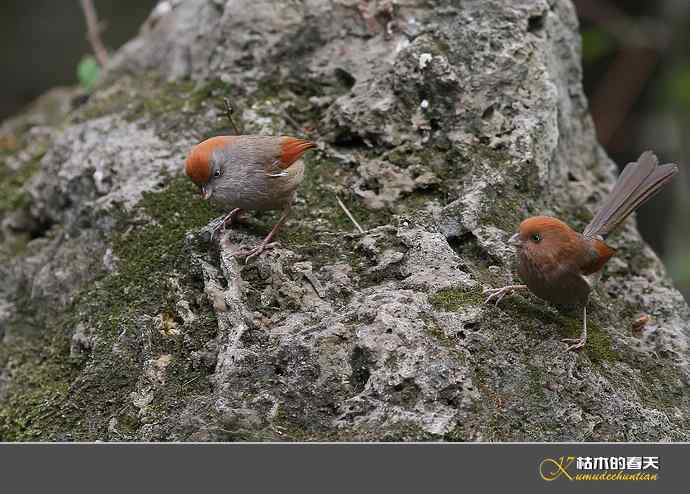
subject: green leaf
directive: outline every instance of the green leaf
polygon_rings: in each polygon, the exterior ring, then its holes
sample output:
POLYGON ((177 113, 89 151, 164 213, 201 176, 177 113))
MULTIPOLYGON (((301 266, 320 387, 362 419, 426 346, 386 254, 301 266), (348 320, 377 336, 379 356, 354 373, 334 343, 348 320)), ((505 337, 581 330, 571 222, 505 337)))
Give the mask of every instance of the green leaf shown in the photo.
POLYGON ((87 92, 91 92, 100 77, 101 70, 100 66, 94 57, 90 55, 87 55, 82 58, 77 67, 77 76, 80 84, 87 92))

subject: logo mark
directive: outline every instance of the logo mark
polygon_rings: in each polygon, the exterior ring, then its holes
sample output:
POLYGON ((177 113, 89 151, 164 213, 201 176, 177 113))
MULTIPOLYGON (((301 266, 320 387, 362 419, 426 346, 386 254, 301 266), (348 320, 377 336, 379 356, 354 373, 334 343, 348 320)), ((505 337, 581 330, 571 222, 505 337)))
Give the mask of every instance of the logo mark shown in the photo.
POLYGON ((568 469, 575 459, 574 455, 566 457, 562 456, 558 459, 547 458, 542 461, 539 466, 539 472, 543 480, 548 481, 552 481, 562 476, 563 476, 569 480, 574 480, 572 476, 568 471, 568 469))

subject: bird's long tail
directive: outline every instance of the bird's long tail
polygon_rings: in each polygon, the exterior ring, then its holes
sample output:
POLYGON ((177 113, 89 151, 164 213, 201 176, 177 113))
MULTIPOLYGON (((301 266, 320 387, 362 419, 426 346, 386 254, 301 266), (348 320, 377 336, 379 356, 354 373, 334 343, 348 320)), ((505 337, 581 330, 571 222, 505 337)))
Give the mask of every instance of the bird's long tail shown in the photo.
POLYGON ((634 211, 653 196, 679 172, 676 164, 658 165, 658 159, 652 151, 645 151, 636 162, 627 164, 607 199, 594 217, 584 230, 583 235, 593 237, 600 236, 604 238, 627 218, 634 211))

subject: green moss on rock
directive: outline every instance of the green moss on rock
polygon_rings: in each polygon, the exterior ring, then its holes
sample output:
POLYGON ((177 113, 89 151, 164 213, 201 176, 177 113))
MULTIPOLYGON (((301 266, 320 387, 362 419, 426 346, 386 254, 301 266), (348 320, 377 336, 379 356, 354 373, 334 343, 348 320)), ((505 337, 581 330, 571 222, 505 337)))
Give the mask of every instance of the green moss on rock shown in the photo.
POLYGON ((24 208, 28 206, 30 199, 27 192, 23 188, 28 179, 38 171, 43 153, 39 153, 30 161, 26 163, 16 171, 12 171, 4 163, 0 161, 0 215, 6 212, 24 208))
POLYGON ((473 289, 469 290, 449 288, 440 290, 429 297, 429 300, 434 309, 452 312, 457 311, 468 305, 480 305, 483 301, 485 297, 480 286, 473 289))
MULTIPOLYGON (((512 318, 517 320, 520 328, 531 332, 535 325, 546 326, 553 326, 561 338, 578 338, 582 329, 582 310, 557 310, 545 303, 532 303, 520 296, 506 297, 501 303, 502 310, 512 318)), ((601 363, 607 361, 616 361, 622 358, 614 348, 612 338, 606 333, 598 319, 597 313, 591 307, 588 311, 588 339, 583 351, 593 363, 601 363)))
POLYGON ((114 256, 118 259, 117 271, 102 277, 79 292, 64 314, 41 314, 34 318, 35 328, 29 335, 52 335, 53 341, 44 345, 34 336, 1 347, 10 355, 0 355, 0 366, 5 367, 8 358, 17 359, 17 352, 24 348, 22 362, 14 363, 9 398, 0 402, 0 439, 15 440, 42 439, 91 439, 107 437, 105 427, 113 418, 122 423, 121 432, 135 428, 138 415, 130 397, 142 372, 143 358, 170 354, 172 363, 166 368, 166 383, 156 390, 150 413, 164 415, 176 409, 184 396, 200 392, 208 386, 207 370, 195 368, 189 358, 191 352, 205 349, 204 344, 215 336, 217 325, 213 311, 205 302, 194 308, 198 318, 193 332, 184 338, 179 334, 165 334, 154 327, 151 323, 165 314, 172 315, 172 324, 181 324, 174 305, 181 290, 192 303, 203 299, 203 284, 187 251, 186 233, 207 224, 217 213, 205 202, 199 200, 191 183, 185 177, 175 177, 162 191, 145 194, 135 211, 114 213, 119 219, 113 241, 114 256), (89 327, 95 342, 90 357, 85 361, 72 362, 68 356, 70 336, 79 323, 89 327), (147 327, 148 353, 143 354, 139 341, 143 324, 147 327), (146 221, 131 221, 138 216, 146 221))
POLYGON ((223 97, 228 96, 230 89, 229 85, 217 79, 201 83, 188 80, 174 81, 163 80, 160 75, 152 72, 133 77, 129 76, 123 77, 97 90, 86 103, 75 111, 72 117, 73 122, 81 122, 109 115, 119 114, 127 122, 145 121, 153 124, 158 134, 165 138, 170 134, 190 131, 190 120, 207 114, 208 108, 212 108, 219 116, 218 120, 200 118, 193 126, 200 139, 226 132, 228 124, 222 116, 223 104, 223 97))
POLYGON ((53 429, 56 423, 62 421, 61 408, 67 396, 70 384, 74 378, 76 369, 65 362, 64 354, 69 348, 69 340, 63 332, 56 332, 51 338, 43 334, 37 338, 20 336, 0 346, 0 368, 10 368, 12 378, 3 391, 6 397, 0 403, 0 441, 27 441, 44 439, 53 429))

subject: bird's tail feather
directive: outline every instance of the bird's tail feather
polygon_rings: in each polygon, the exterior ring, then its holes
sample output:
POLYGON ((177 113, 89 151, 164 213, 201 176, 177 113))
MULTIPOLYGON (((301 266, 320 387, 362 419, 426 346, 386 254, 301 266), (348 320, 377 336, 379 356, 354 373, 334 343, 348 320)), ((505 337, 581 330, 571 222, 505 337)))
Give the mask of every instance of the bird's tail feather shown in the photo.
POLYGON ((598 236, 605 237, 619 225, 634 211, 653 196, 679 172, 676 164, 666 164, 658 167, 658 160, 652 151, 645 151, 638 159, 638 161, 627 164, 607 199, 583 232, 585 236, 594 237, 598 236))

